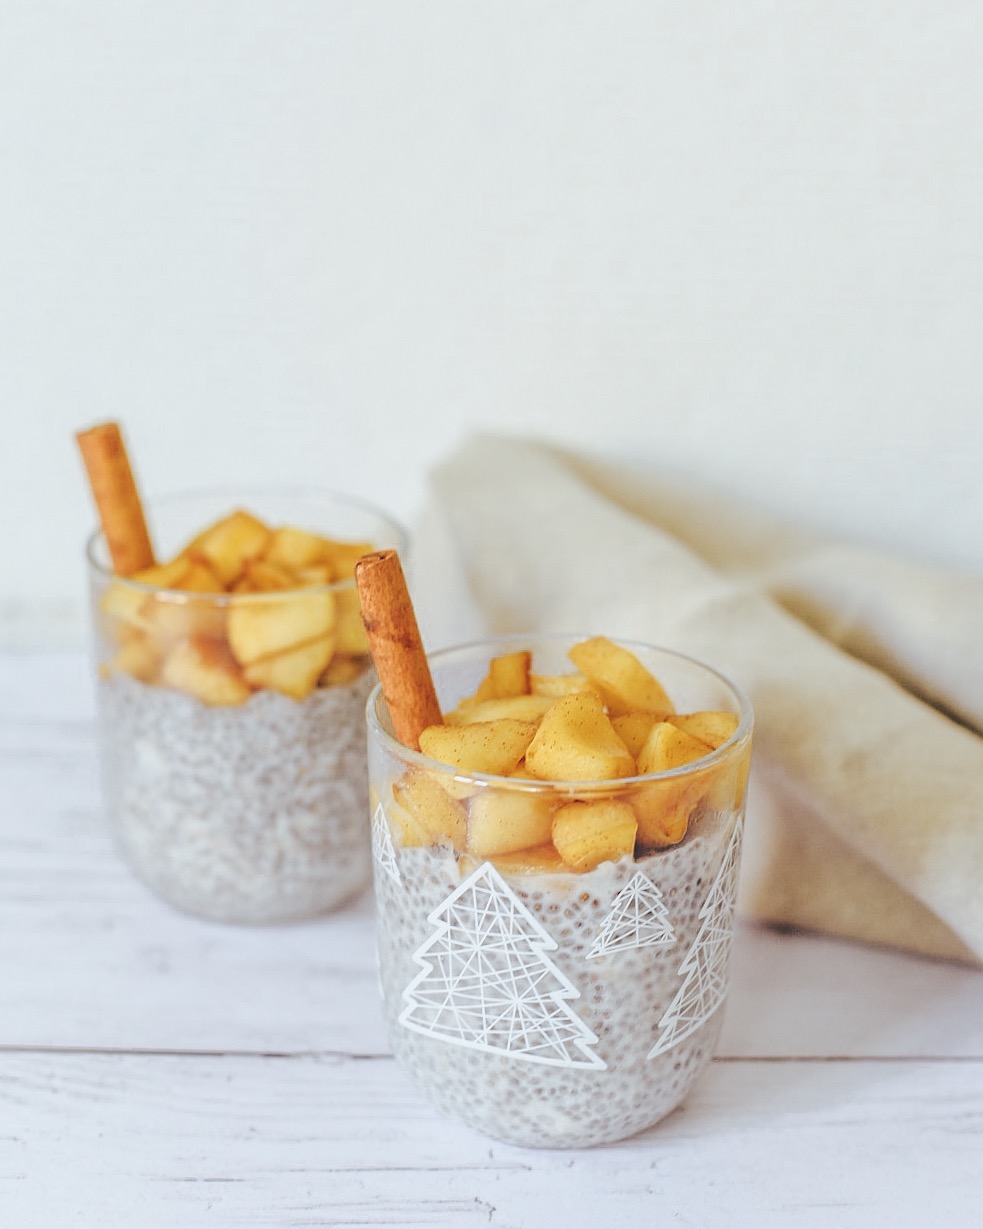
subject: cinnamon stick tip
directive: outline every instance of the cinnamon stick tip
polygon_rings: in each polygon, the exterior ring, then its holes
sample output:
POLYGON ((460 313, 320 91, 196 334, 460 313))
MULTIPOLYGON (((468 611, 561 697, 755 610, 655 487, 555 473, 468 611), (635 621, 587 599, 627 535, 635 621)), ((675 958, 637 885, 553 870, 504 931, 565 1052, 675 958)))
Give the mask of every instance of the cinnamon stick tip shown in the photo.
POLYGON ((355 565, 356 576, 374 566, 387 562, 398 555, 397 551, 393 548, 383 548, 360 556, 355 565))
POLYGON ((114 420, 106 420, 78 430, 74 434, 75 441, 80 445, 96 439, 111 436, 118 437, 122 434, 119 423, 114 420))

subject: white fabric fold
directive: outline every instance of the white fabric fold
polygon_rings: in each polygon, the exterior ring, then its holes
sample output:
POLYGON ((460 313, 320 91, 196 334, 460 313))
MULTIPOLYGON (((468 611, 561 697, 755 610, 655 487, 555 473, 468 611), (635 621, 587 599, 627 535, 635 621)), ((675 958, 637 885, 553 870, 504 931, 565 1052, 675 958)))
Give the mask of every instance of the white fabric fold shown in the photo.
POLYGON ((569 454, 567 464, 603 494, 677 538, 717 570, 749 582, 843 649, 888 673, 909 690, 983 732, 983 574, 904 558, 854 541, 833 539, 775 519, 772 515, 707 484, 663 473, 642 478, 637 472, 569 454))
MULTIPOLYGON (((983 739, 918 699, 887 674, 841 650, 767 596, 758 567, 713 567, 678 536, 628 510, 545 445, 484 435, 467 442, 431 474, 437 516, 443 520, 442 560, 462 570, 488 632, 558 630, 630 637, 681 649, 716 666, 747 690, 756 712, 755 759, 749 808, 749 842, 741 895, 742 908, 753 916, 948 958, 983 961, 983 739)), ((418 560, 431 555, 425 529, 417 539, 418 560)), ((423 587, 435 580, 432 561, 423 587)))

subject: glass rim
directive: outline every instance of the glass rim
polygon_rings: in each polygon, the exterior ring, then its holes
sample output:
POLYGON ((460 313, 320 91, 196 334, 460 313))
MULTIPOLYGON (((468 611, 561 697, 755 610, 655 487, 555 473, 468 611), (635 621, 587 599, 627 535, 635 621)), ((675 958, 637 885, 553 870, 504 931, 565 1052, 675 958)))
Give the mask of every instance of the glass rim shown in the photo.
MULTIPOLYGON (((392 546, 404 559, 408 549, 409 535, 405 527, 389 512, 368 500, 335 489, 313 487, 247 486, 243 487, 205 487, 165 493, 145 499, 146 509, 164 508, 198 500, 230 499, 230 512, 250 498, 307 500, 338 504, 367 514, 385 523, 392 540, 378 544, 378 548, 392 546)), ((98 558, 97 547, 106 540, 102 527, 97 524, 84 539, 84 555, 90 574, 138 592, 178 603, 196 602, 217 605, 295 600, 299 594, 314 595, 352 589, 355 583, 353 577, 322 583, 254 593, 202 592, 181 589, 140 580, 118 574, 98 558)))
MULTIPOLYGON (((399 742, 380 722, 377 710, 380 701, 384 701, 381 682, 376 682, 367 698, 365 712, 370 732, 379 739, 386 751, 405 761, 407 765, 428 770, 463 784, 474 783, 482 787, 506 788, 518 792, 548 792, 587 794, 619 792, 625 788, 665 781, 676 781, 712 767, 726 760, 740 744, 751 738, 754 725, 753 707, 747 694, 726 675, 702 660, 684 652, 648 642, 611 636, 612 642, 626 649, 660 653, 700 669, 727 689, 736 701, 738 724, 733 734, 723 743, 698 759, 673 769, 606 780, 587 779, 544 780, 475 772, 464 772, 399 742)), ((426 655, 429 663, 438 664, 444 659, 495 646, 519 645, 530 648, 536 640, 575 644, 600 633, 530 632, 487 637, 443 647, 426 655)))

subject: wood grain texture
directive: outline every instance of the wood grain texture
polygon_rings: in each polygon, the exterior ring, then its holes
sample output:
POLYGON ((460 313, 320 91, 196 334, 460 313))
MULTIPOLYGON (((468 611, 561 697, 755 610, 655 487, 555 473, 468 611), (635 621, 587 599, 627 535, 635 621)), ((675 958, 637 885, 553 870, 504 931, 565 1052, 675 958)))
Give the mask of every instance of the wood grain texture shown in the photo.
POLYGON ((967 1227, 974 1222, 983 1098, 983 1065, 976 1063, 714 1062, 683 1107, 657 1128, 620 1145, 589 1151, 530 1151, 502 1145, 434 1115, 393 1061, 92 1055, 8 1054, 0 1057, 0 1091, 5 1117, 0 1136, 0 1197, 13 1224, 197 1225, 399 1225, 524 1227, 659 1224, 861 1226, 914 1225, 913 1211, 931 1190, 933 1223, 967 1227))
POLYGON ((89 669, 80 655, 0 655, 0 1225, 23 1228, 75 1225, 98 1227, 415 1225, 509 1229, 656 1224, 866 1229, 937 1223, 961 1229, 978 1223, 983 1147, 983 974, 964 968, 812 937, 783 935, 742 923, 735 942, 731 996, 720 1053, 679 1112, 639 1138, 591 1152, 535 1152, 504 1146, 439 1117, 391 1058, 377 997, 371 894, 317 923, 270 929, 225 927, 183 916, 157 901, 119 860, 101 815, 89 669))

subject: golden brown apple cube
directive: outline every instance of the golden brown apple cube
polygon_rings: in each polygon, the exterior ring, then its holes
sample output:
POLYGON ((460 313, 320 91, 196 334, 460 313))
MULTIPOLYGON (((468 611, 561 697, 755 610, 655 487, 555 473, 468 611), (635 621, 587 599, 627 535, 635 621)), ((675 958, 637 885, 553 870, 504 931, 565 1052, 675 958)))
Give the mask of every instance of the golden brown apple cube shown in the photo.
MULTIPOLYGON (((631 797, 639 822, 639 846, 659 848, 678 843, 685 835, 693 811, 713 782, 713 769, 700 770, 640 785, 631 797)), ((711 749, 705 743, 667 721, 655 723, 638 758, 639 773, 661 773, 693 764, 709 754, 711 749)))
POLYGON ((541 793, 529 793, 518 790, 497 790, 493 788, 477 792, 469 801, 467 826, 467 849, 480 857, 489 857, 543 845, 551 839, 553 801, 541 793))
POLYGON ((385 806, 384 811, 392 833, 398 844, 404 847, 427 847, 434 843, 431 834, 415 817, 394 798, 385 806))
POLYGON ((193 553, 205 556, 226 588, 242 573, 245 562, 263 554, 272 535, 270 528, 249 512, 239 509, 211 525, 193 539, 181 554, 187 555, 193 553))
POLYGON ((462 710, 475 703, 527 694, 529 690, 529 672, 531 661, 531 653, 527 650, 521 650, 491 658, 487 673, 472 695, 462 700, 458 707, 462 710))
POLYGON ((459 849, 463 849, 466 842, 466 809, 450 796, 435 777, 423 770, 412 769, 393 785, 393 794, 396 801, 427 834, 430 844, 449 843, 459 849))
POLYGON ((579 872, 589 871, 604 861, 616 861, 623 857, 633 855, 638 824, 634 810, 624 801, 612 799, 601 799, 588 801, 575 801, 562 806, 554 813, 552 829, 553 843, 564 862, 579 872))
POLYGON ((508 776, 524 755, 536 730, 534 723, 507 718, 502 719, 459 726, 436 725, 428 727, 419 735, 420 750, 425 754, 464 773, 478 773, 508 776))
POLYGON ((654 724, 637 758, 639 774, 661 773, 692 763, 708 755, 711 749, 706 743, 667 720, 658 722, 654 724))
POLYGON ((298 587, 298 581, 293 571, 278 563, 265 559, 248 559, 243 563, 242 572, 237 582, 237 592, 253 593, 272 592, 283 592, 298 587))
POLYGON ((554 873, 570 873, 570 869, 560 856, 554 845, 550 842, 534 848, 525 849, 511 853, 497 855, 491 859, 496 868, 506 877, 554 873))
MULTIPOLYGON (((100 610, 111 619, 127 625, 146 628, 150 625, 145 610, 149 595, 143 588, 121 581, 111 581, 100 598, 100 610)), ((164 564, 151 566, 132 575, 128 580, 162 589, 176 589, 180 581, 190 572, 191 564, 188 559, 180 558, 164 564)))
POLYGON ((582 674, 576 672, 548 675, 530 673, 530 694, 558 699, 577 692, 591 689, 590 681, 582 674))
POLYGON ((234 705, 244 702, 251 694, 251 690, 243 679, 236 663, 222 643, 201 638, 195 638, 177 643, 167 655, 160 672, 160 682, 166 686, 182 691, 199 699, 207 705, 234 705))
POLYGON ((635 760, 615 731, 596 693, 591 691, 573 693, 555 701, 542 718, 534 736, 525 753, 526 766, 531 775, 539 779, 577 781, 606 780, 633 775, 635 771, 635 760))
POLYGON ((631 651, 603 637, 594 637, 578 644, 569 650, 568 656, 574 664, 590 681, 597 690, 611 715, 616 716, 639 710, 661 713, 673 712, 674 705, 660 683, 631 651))
POLYGON ((232 601, 227 614, 227 631, 229 644, 234 655, 240 663, 246 664, 284 652, 296 646, 323 639, 332 634, 335 621, 335 598, 331 591, 309 591, 300 590, 278 597, 267 599, 247 595, 232 601))
POLYGON ((529 677, 531 661, 531 651, 521 650, 493 657, 490 662, 489 673, 495 698, 513 697, 527 694, 529 690, 529 677))
POLYGON ((685 779, 657 781, 641 784, 633 789, 629 797, 638 822, 637 843, 640 849, 664 848, 679 843, 686 834, 691 815, 707 782, 695 782, 685 779))
POLYGON ((292 526, 284 526, 274 529, 263 551, 263 559, 293 571, 326 561, 329 544, 323 537, 308 531, 292 526))
POLYGON ((633 756, 637 759, 643 748, 652 728, 659 719, 659 715, 649 712, 638 711, 612 718, 612 724, 616 732, 633 756))
POLYGON ((667 718, 673 725, 707 744, 710 748, 715 749, 731 738, 738 726, 738 716, 728 711, 706 710, 685 714, 672 714, 667 718))
POLYGON ((317 682, 321 687, 350 685, 365 673, 369 665, 369 658, 364 655, 348 655, 336 651, 317 682))
POLYGON ((354 655, 359 654, 368 654, 370 650, 367 636, 362 618, 357 590, 352 586, 335 589, 335 595, 337 610, 337 625, 338 651, 354 655))
POLYGON ((165 646, 171 641, 196 637, 217 640, 223 639, 225 635, 225 607, 209 596, 181 595, 173 593, 152 594, 147 598, 142 611, 148 633, 165 646))
POLYGON ((164 656, 163 649, 159 639, 136 629, 128 629, 121 639, 119 648, 108 664, 110 671, 121 671, 145 683, 155 683, 164 656))
POLYGON ((334 649, 334 639, 331 634, 252 662, 243 667, 244 678, 252 687, 272 689, 298 700, 305 698, 317 685, 320 677, 331 659, 334 649))
POLYGON ((480 701, 470 701, 444 715, 444 722, 448 725, 461 725, 507 717, 525 721, 537 722, 554 702, 550 697, 536 696, 530 694, 480 701))
POLYGON ((335 576, 334 571, 330 564, 321 563, 295 569, 291 573, 300 587, 312 587, 331 584, 335 582, 335 576))
POLYGON ((332 567, 335 577, 339 580, 350 579, 354 577, 355 565, 359 558, 376 550, 375 544, 367 542, 346 542, 333 539, 324 538, 324 558, 332 567))

